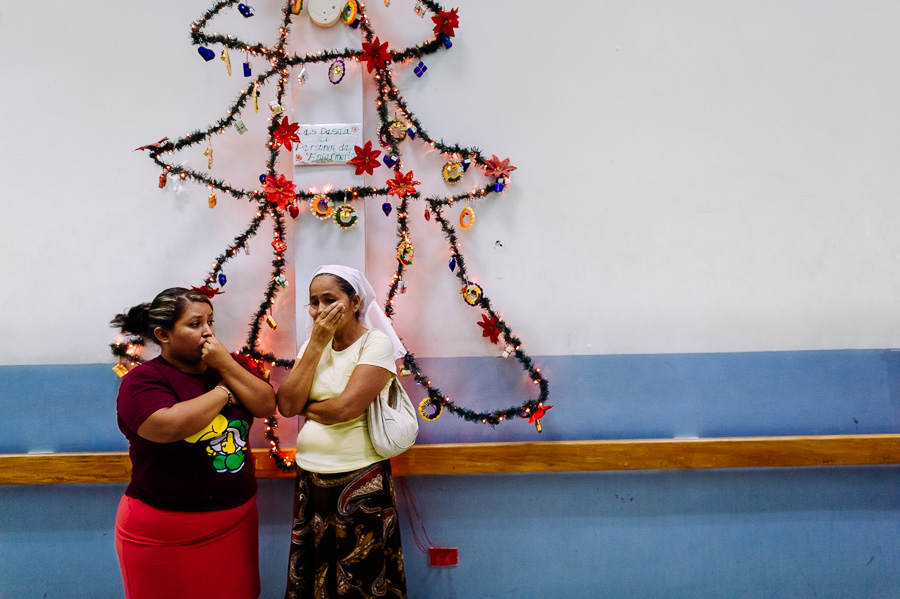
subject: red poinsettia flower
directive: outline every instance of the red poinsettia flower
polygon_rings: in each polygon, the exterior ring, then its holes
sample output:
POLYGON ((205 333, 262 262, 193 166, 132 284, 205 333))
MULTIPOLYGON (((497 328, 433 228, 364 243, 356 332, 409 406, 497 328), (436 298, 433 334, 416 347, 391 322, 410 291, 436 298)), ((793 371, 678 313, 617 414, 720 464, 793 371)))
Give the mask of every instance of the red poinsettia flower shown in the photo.
POLYGON ((213 289, 207 286, 206 284, 201 287, 192 286, 191 288, 193 291, 201 293, 205 296, 210 299, 219 294, 224 292, 218 289, 213 289))
POLYGON ((404 175, 398 171, 395 174, 395 178, 391 179, 386 182, 390 189, 388 193, 390 195, 396 195, 401 199, 407 195, 418 193, 414 186, 420 184, 420 182, 413 180, 413 170, 404 175))
POLYGON ((388 51, 388 42, 381 43, 379 38, 376 36, 373 42, 362 42, 363 53, 359 56, 360 60, 366 62, 368 72, 372 72, 375 69, 383 69, 391 59, 391 55, 388 51))
POLYGON ((432 17, 432 21, 435 23, 434 32, 437 35, 443 34, 448 37, 454 37, 454 31, 459 25, 458 14, 458 9, 455 8, 449 11, 440 10, 437 16, 432 17))
POLYGON ((488 317, 487 314, 482 314, 482 321, 477 323, 483 330, 483 337, 489 337, 492 343, 498 344, 500 332, 498 328, 494 317, 488 317))
POLYGON ((286 205, 293 201, 295 197, 295 185, 282 174, 280 174, 276 177, 267 174, 263 189, 267 195, 267 202, 276 203, 280 208, 284 209, 286 205))
POLYGON ((377 159, 381 152, 380 150, 372 150, 372 141, 367 141, 364 147, 354 146, 356 156, 348 161, 348 164, 356 165, 356 175, 360 175, 364 172, 372 176, 374 169, 381 165, 377 159))
POLYGON ((540 405, 532 414, 529 418, 529 423, 533 423, 536 420, 538 420, 544 417, 546 412, 554 406, 548 405, 546 406, 540 405))
POLYGON ((284 145, 288 150, 292 150, 292 142, 297 142, 299 145, 300 139, 296 132, 299 128, 299 123, 290 123, 285 116, 273 133, 273 139, 276 148, 284 145))
POLYGON ((486 160, 484 166, 484 171, 486 176, 501 177, 505 178, 510 176, 511 171, 517 170, 517 167, 509 165, 509 159, 500 160, 496 155, 492 155, 492 159, 486 160))

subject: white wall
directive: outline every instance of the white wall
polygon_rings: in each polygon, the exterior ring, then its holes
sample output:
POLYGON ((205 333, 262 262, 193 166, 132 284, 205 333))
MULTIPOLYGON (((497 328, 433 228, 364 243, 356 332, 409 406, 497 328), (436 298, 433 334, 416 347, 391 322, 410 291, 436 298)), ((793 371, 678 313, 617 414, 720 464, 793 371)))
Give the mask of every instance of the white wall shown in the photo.
MULTIPOLYGON (((894 347, 900 338, 900 185, 899 4, 887 1, 718 1, 484 2, 457 0, 461 24, 451 50, 425 59, 430 69, 421 80, 397 68, 409 105, 433 136, 509 158, 518 169, 505 195, 475 206, 477 225, 460 236, 469 268, 533 355, 894 347)), ((229 79, 220 60, 204 63, 189 42, 189 24, 207 9, 209 2, 55 3, 50 9, 30 3, 0 3, 0 56, 5 57, 7 90, 0 97, 3 248, 0 293, 0 364, 86 363, 111 361, 106 347, 115 335, 105 324, 113 314, 173 284, 195 284, 207 274, 211 262, 250 220, 254 207, 220 196, 216 210, 207 209, 206 188, 157 189, 158 169, 135 147, 204 127, 219 118, 241 88, 240 57, 232 57, 236 75, 229 79)), ((425 222, 417 207, 412 223, 416 255, 409 293, 398 299, 397 327, 417 356, 491 355, 495 349, 480 339, 479 312, 461 303, 437 226, 425 222)), ((231 347, 240 346, 269 274, 269 230, 264 227, 249 249, 225 269, 230 281, 216 303, 220 334, 231 347)), ((265 162, 262 110, 249 134, 216 139, 214 173, 252 187, 265 162)), ((366 224, 349 233, 365 236, 368 274, 382 290, 393 267, 394 227, 380 212, 380 197, 367 207, 366 224)), ((398 45, 426 37, 431 24, 412 15, 413 0, 393 0, 389 9, 372 0, 373 19, 398 45)), ((254 19, 223 19, 221 30, 272 43, 279 2, 256 0, 254 19)), ((279 328, 264 339, 281 354, 292 354, 294 298, 286 292, 275 307, 279 328)), ((297 221, 298 242, 342 258, 346 242, 329 233, 317 244, 313 222, 297 221)), ((436 156, 408 158, 430 191, 441 189, 436 156)), ((309 265, 303 265, 291 290, 305 286, 309 265)), ((349 44, 345 29, 328 48, 349 44)), ((363 102, 371 123, 371 95, 363 102)), ((199 151, 187 159, 202 165, 199 151)))

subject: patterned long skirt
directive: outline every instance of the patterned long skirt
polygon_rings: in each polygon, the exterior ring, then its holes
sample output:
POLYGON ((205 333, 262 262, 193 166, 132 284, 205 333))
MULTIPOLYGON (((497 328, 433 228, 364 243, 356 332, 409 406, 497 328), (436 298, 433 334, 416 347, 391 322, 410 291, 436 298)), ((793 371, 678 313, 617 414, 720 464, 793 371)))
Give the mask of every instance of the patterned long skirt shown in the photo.
POLYGON ((389 459, 351 472, 329 474, 311 473, 298 468, 295 486, 294 509, 286 599, 378 598, 385 597, 405 599, 407 595, 397 507, 389 459))

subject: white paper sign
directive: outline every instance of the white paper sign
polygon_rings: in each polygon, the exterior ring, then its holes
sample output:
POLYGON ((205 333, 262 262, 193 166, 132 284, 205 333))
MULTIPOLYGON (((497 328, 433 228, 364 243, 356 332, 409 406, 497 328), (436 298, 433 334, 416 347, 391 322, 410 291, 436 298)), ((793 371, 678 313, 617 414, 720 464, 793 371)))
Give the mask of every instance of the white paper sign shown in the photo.
POLYGON ((362 126, 360 122, 350 124, 300 124, 297 133, 301 141, 295 148, 293 153, 295 166, 346 164, 348 160, 355 157, 354 146, 362 146, 362 126))

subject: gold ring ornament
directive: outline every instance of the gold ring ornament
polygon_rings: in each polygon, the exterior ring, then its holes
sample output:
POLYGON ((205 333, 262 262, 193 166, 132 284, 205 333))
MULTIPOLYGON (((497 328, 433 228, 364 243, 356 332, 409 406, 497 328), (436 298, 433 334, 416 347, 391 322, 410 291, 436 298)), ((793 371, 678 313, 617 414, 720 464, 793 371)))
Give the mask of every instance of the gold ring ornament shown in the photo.
POLYGON ((310 209, 313 215, 314 215, 321 220, 326 220, 331 217, 333 210, 333 204, 325 194, 316 194, 310 201, 310 209))
POLYGON ((474 225, 475 219, 475 215, 473 209, 470 207, 465 207, 461 212, 459 218, 459 223, 460 227, 464 230, 468 230, 474 225))

